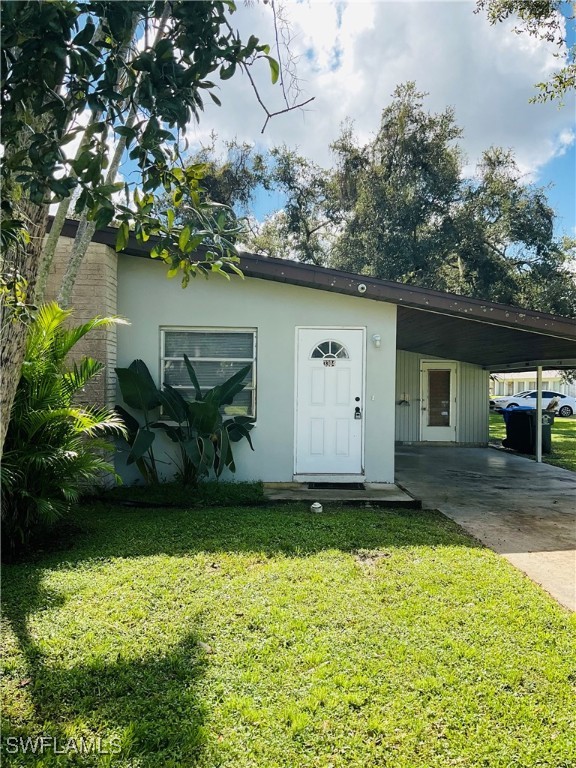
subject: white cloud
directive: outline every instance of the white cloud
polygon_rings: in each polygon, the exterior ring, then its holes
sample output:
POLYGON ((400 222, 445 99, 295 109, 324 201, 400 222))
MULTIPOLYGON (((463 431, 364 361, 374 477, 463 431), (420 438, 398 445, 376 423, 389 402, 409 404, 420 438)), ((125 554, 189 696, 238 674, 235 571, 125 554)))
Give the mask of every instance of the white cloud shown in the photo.
MULTIPOLYGON (((221 109, 207 102, 199 126, 188 131, 190 141, 204 140, 213 129, 223 139, 237 138, 269 146, 285 143, 321 163, 330 164, 329 143, 337 137, 343 119, 353 118, 358 135, 365 140, 377 130, 382 109, 390 102, 390 94, 399 83, 415 80, 419 89, 430 93, 425 105, 433 112, 453 106, 457 122, 464 130, 463 147, 472 168, 483 149, 495 144, 514 150, 520 169, 537 180, 538 170, 575 140, 572 124, 574 97, 562 110, 555 104, 529 104, 529 98, 535 94, 534 84, 546 77, 558 64, 553 47, 528 36, 514 34, 512 21, 491 26, 482 14, 474 14, 475 3, 446 1, 352 2, 287 2, 284 9, 293 29, 292 52, 299 57, 298 68, 304 99, 314 95, 315 100, 304 109, 272 119, 262 137, 260 132, 265 119, 245 75, 238 75, 220 86, 221 109)), ((246 8, 241 6, 233 18, 245 39, 252 32, 266 42, 274 41, 270 5, 259 5, 246 8)), ((266 63, 260 61, 257 76, 262 96, 271 111, 283 108, 280 89, 270 85, 266 63)))

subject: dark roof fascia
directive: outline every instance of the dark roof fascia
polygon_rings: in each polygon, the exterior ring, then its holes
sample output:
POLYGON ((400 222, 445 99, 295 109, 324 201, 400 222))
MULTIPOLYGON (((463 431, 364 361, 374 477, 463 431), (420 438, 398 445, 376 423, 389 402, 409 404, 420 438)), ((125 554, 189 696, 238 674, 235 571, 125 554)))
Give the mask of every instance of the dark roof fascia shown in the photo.
MULTIPOLYGON (((298 262, 242 252, 240 256, 240 266, 245 276, 280 282, 400 305, 423 311, 461 317, 471 321, 502 326, 576 341, 576 320, 559 316, 458 295, 341 271, 298 262)), ((129 242, 121 253, 149 259, 149 252, 157 241, 152 235, 145 245, 130 233, 129 242)), ((115 248, 117 229, 109 226, 97 230, 94 234, 93 241, 115 248)), ((62 236, 74 238, 79 222, 67 219, 63 227, 62 236)))
POLYGON ((576 320, 558 316, 433 290, 312 265, 250 254, 241 253, 241 268, 246 276, 287 283, 402 305, 416 310, 460 317, 473 321, 576 340, 576 320), (365 290, 358 288, 363 285, 365 290))

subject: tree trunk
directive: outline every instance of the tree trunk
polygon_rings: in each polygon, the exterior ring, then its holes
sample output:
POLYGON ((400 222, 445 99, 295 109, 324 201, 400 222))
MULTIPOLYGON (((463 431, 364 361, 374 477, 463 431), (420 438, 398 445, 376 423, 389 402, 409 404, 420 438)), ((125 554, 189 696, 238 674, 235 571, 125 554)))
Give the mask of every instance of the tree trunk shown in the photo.
MULTIPOLYGON (((72 202, 72 195, 60 201, 52 222, 52 226, 44 247, 40 263, 35 291, 35 299, 38 304, 43 302, 49 276, 50 269, 56 252, 58 242, 72 202)), ((101 20, 96 30, 93 40, 93 45, 105 38, 101 20)), ((100 121, 102 114, 102 110, 97 110, 91 114, 88 126, 100 121)), ((78 159, 86 148, 86 139, 85 135, 76 152, 75 159, 78 159)), ((76 174, 71 167, 69 175, 75 179, 76 174)), ((69 119, 67 129, 72 127, 69 119)), ((71 118, 73 123, 76 116, 71 118)))
POLYGON ((70 303, 75 282, 83 260, 91 241, 96 228, 95 223, 87 220, 85 212, 83 213, 79 223, 77 232, 73 243, 71 256, 67 264, 57 298, 58 304, 63 308, 68 308, 70 303))
POLYGON ((35 300, 38 304, 43 302, 47 286, 50 271, 56 251, 59 239, 73 198, 70 196, 59 203, 57 211, 52 222, 52 226, 42 253, 39 268, 37 282, 35 289, 35 300))
MULTIPOLYGON (((74 286, 84 258, 97 226, 93 221, 88 221, 86 210, 81 216, 71 255, 64 274, 57 298, 58 304, 65 309, 70 303, 74 286)), ((106 184, 114 184, 126 145, 126 137, 120 137, 114 153, 111 159, 105 180, 106 184)), ((171 8, 169 4, 166 4, 155 35, 155 45, 161 40, 164 34, 164 29, 169 17, 171 8)), ((138 103, 136 97, 134 97, 125 125, 131 127, 136 120, 138 103)), ((134 13, 129 41, 131 42, 137 28, 138 16, 134 13)), ((120 55, 124 59, 129 50, 129 46, 124 46, 120 55)), ((48 257, 51 264, 54 254, 54 249, 48 257)), ((63 217, 60 226, 60 232, 64 221, 63 217)), ((42 290, 46 287, 44 283, 42 290)))
MULTIPOLYGON (((27 324, 4 295, 0 311, 1 346, 0 351, 0 454, 1 456, 10 419, 10 413, 19 381, 26 348, 27 324)), ((24 286, 26 303, 31 303, 34 292, 42 252, 43 240, 46 233, 48 218, 48 206, 39 206, 24 200, 18 207, 17 216, 26 222, 30 238, 29 244, 24 248, 15 249, 6 253, 2 265, 3 274, 8 267, 15 276, 21 275, 25 281, 24 286)))

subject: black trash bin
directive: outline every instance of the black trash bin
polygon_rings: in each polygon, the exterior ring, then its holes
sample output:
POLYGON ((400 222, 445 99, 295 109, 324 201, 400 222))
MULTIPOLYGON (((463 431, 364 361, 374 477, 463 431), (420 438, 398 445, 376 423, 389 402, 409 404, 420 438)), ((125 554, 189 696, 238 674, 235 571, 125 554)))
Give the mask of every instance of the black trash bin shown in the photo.
MULTIPOLYGON (((502 413, 506 426, 506 437, 502 442, 502 446, 527 454, 536 454, 537 412, 533 409, 519 407, 511 410, 506 410, 502 413)), ((542 423, 542 453, 547 454, 551 453, 552 448, 551 441, 551 427, 554 422, 554 413, 550 411, 542 411, 541 415, 542 423)))

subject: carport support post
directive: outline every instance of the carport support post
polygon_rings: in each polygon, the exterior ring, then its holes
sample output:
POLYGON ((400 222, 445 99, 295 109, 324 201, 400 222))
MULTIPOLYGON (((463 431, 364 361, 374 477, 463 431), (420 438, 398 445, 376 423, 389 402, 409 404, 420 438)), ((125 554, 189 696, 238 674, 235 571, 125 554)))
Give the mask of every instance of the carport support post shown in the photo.
POLYGON ((536 414, 536 462, 542 463, 542 366, 537 366, 537 391, 536 414))

